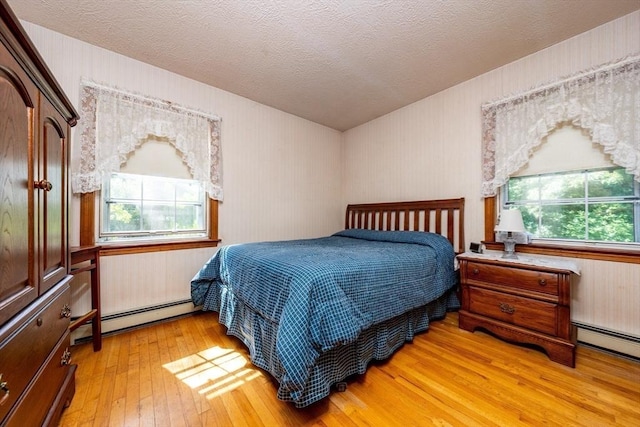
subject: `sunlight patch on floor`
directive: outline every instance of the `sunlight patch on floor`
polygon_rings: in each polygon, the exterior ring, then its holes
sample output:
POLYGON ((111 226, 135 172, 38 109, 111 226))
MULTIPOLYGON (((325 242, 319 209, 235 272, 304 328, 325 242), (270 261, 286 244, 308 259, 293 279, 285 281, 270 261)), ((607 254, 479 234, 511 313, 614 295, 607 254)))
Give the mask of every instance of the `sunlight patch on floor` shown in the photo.
POLYGON ((232 390, 262 375, 258 370, 250 366, 250 362, 241 354, 231 349, 225 349, 217 346, 166 364, 162 366, 191 388, 210 399, 232 390))

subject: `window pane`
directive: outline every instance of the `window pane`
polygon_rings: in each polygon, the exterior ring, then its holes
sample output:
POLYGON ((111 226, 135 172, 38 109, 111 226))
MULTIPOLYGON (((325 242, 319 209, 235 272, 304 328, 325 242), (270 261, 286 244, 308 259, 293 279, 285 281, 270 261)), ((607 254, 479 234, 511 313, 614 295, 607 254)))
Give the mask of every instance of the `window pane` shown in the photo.
POLYGON ((603 170, 590 172, 588 175, 588 181, 589 189, 588 193, 589 197, 605 197, 630 196, 634 196, 634 186, 632 174, 627 174, 623 168, 612 170, 603 170))
POLYGON ((541 216, 540 227, 538 237, 554 238, 577 239, 584 240, 586 235, 586 227, 584 205, 545 205, 541 207, 541 216))
POLYGON ((634 242, 634 209, 632 203, 599 203, 589 205, 588 219, 589 235, 589 239, 603 241, 626 242, 634 242))
POLYGON ((202 202, 202 196, 203 192, 200 183, 193 181, 188 181, 184 182, 176 182, 176 200, 184 202, 202 202))
POLYGON ((535 176, 529 177, 521 177, 511 178, 508 182, 508 196, 510 201, 539 200, 539 177, 535 176))
POLYGON ((139 231, 141 226, 140 206, 138 204, 126 203, 128 204, 120 203, 107 203, 108 211, 108 222, 109 226, 107 231, 111 232, 132 231, 139 231))
POLYGON ((141 198, 142 186, 142 180, 139 176, 124 174, 113 174, 109 182, 110 199, 130 199, 137 200, 141 198))
POLYGON ((521 212, 525 229, 530 233, 537 236, 539 235, 538 225, 540 212, 540 208, 536 205, 520 205, 519 209, 521 212))
POLYGON ((175 186, 172 180, 166 180, 154 177, 144 177, 144 189, 143 196, 145 200, 166 201, 173 201, 175 198, 175 186))
POLYGON ((174 228, 174 206, 165 204, 155 203, 147 203, 144 204, 144 230, 150 231, 173 230, 174 228))
POLYGON ((541 199, 546 200, 571 199, 580 198, 584 198, 584 175, 581 173, 576 173, 574 174, 553 174, 540 177, 541 193, 541 199))
POLYGON ((180 230, 197 229, 203 229, 203 219, 202 210, 201 206, 197 205, 178 205, 176 209, 176 229, 180 230))

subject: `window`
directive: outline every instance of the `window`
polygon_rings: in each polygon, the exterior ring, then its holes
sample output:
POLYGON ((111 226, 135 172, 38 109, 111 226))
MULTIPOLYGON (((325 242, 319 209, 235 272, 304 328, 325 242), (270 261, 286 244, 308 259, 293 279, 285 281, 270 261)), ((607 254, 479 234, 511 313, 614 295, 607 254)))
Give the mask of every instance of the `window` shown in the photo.
MULTIPOLYGON (((523 177, 560 175, 568 171, 589 171, 616 166, 623 167, 637 178, 638 166, 635 161, 640 149, 636 129, 638 121, 634 119, 634 107, 640 93, 639 60, 635 57, 614 63, 604 64, 596 69, 579 73, 568 78, 482 105, 482 193, 485 198, 484 236, 487 249, 501 249, 502 245, 495 242, 494 228, 499 207, 518 204, 529 216, 528 220, 531 231, 543 236, 551 227, 551 210, 554 203, 557 211, 568 210, 573 198, 565 200, 566 206, 558 201, 542 200, 542 194, 535 195, 523 194, 518 197, 508 198, 508 180, 523 177), (584 144, 569 144, 564 139, 552 155, 544 154, 554 137, 568 125, 577 127, 589 142, 584 144), (596 146, 602 154, 591 156, 596 146), (540 167, 528 168, 535 161, 540 167), (547 201, 547 213, 543 210, 547 201)), ((634 183, 634 196, 609 195, 610 199, 584 191, 581 209, 554 224, 561 232, 548 234, 559 236, 550 238, 560 240, 562 236, 579 237, 578 244, 569 244, 565 241, 536 241, 531 245, 521 245, 521 251, 536 254, 574 257, 619 262, 639 263, 637 183, 634 183), (624 246, 609 244, 584 244, 586 239, 606 239, 630 240, 629 228, 621 233, 607 231, 598 236, 593 232, 599 227, 605 230, 605 221, 626 217, 622 214, 614 215, 610 212, 599 216, 594 202, 609 203, 609 207, 615 207, 614 201, 620 202, 617 207, 626 209, 627 218, 632 211, 633 242, 624 246), (580 217, 578 232, 560 227, 561 223, 580 217), (628 197, 636 197, 634 206, 628 197)))
POLYGON ((631 243, 640 241, 640 185, 623 168, 611 167, 568 172, 512 177, 502 191, 503 208, 516 207, 521 210, 526 229, 537 238, 601 242, 631 243))
POLYGON ((111 173, 104 181, 101 202, 100 241, 119 241, 131 239, 154 239, 203 237, 207 235, 205 193, 198 181, 193 180, 124 173, 111 173))

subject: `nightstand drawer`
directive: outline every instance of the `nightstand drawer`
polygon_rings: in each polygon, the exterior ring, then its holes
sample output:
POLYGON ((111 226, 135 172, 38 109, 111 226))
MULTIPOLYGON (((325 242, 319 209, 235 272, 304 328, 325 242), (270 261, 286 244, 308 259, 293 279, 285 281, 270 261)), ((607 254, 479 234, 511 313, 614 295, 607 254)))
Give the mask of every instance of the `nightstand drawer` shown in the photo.
POLYGON ((557 315, 557 306, 554 304, 488 290, 473 287, 469 287, 470 299, 470 311, 474 313, 486 316, 498 320, 540 332, 552 335, 556 335, 557 315))
POLYGON ((466 276, 468 280, 492 284, 496 284, 508 286, 540 292, 553 295, 558 295, 558 275, 553 273, 538 271, 496 265, 480 263, 469 261, 466 266, 466 276))

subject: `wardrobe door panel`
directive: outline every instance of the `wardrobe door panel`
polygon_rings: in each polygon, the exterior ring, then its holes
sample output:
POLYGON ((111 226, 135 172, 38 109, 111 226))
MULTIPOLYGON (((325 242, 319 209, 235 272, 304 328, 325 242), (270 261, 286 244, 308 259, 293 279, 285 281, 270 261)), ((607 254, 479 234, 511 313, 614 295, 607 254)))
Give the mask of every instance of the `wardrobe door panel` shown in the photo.
POLYGON ((41 104, 40 125, 40 139, 37 186, 40 187, 36 191, 38 199, 39 213, 39 237, 41 252, 41 266, 42 276, 40 290, 41 295, 62 279, 67 273, 67 214, 66 210, 67 184, 66 169, 67 155, 66 124, 51 105, 43 99, 41 104))
POLYGON ((0 325, 37 297, 37 278, 35 267, 36 260, 33 217, 34 209, 33 184, 33 172, 30 160, 33 156, 34 128, 34 100, 37 95, 33 86, 10 55, 3 51, 0 54, 0 251, 0 325))

